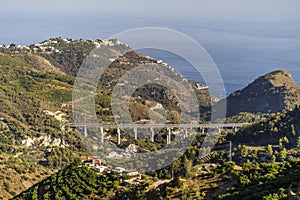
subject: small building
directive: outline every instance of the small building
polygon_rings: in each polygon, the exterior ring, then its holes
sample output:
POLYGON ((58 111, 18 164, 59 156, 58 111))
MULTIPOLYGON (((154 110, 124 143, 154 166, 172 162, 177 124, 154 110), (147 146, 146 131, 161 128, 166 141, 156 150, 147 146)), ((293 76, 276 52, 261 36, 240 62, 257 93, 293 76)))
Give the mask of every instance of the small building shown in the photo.
POLYGON ((123 173, 125 170, 125 168, 120 167, 117 167, 113 168, 113 171, 120 173, 123 173))
POLYGON ((130 170, 126 170, 121 173, 125 176, 128 176, 130 180, 137 179, 141 179, 141 175, 137 170, 133 169, 130 170))
POLYGON ((97 172, 101 173, 109 170, 109 168, 105 166, 96 166, 94 169, 95 172, 97 172))
POLYGON ((81 158, 81 162, 85 165, 90 167, 97 166, 101 166, 101 159, 96 157, 88 156, 82 156, 81 158))

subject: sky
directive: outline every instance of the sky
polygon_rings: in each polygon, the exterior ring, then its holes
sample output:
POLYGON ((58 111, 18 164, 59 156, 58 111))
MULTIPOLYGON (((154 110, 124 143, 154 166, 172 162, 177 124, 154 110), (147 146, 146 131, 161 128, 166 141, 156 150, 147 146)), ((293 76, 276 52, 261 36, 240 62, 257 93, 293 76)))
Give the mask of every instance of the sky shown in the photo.
POLYGON ((81 14, 85 15, 89 13, 115 14, 120 15, 134 16, 157 17, 191 18, 200 17, 223 18, 227 18, 259 20, 267 20, 271 21, 278 20, 290 20, 294 18, 299 20, 299 12, 300 2, 297 0, 229 0, 174 0, 119 0, 87 0, 83 1, 73 0, 55 0, 51 1, 39 0, 1 0, 1 13, 11 16, 17 16, 21 18, 22 14, 31 15, 43 13, 47 14, 64 13, 76 13, 80 16, 81 14))
MULTIPOLYGON (((154 0, 149 1, 141 0, 68 0, 54 0, 50 1, 42 0, 0 0, 1 9, 0 16, 0 44, 8 44, 12 43, 25 44, 29 44, 53 37, 73 37, 77 38, 81 36, 84 39, 95 39, 101 37, 108 37, 119 32, 124 30, 146 26, 158 26, 168 28, 175 28, 177 23, 186 23, 195 26, 207 21, 211 22, 210 27, 219 29, 218 23, 226 24, 228 22, 243 22, 242 27, 247 31, 251 31, 251 23, 272 23, 291 24, 291 26, 300 26, 300 0, 228 0, 154 0), (96 29, 96 25, 100 29, 110 28, 106 31, 96 29), (100 34, 96 35, 97 30, 100 34), (36 37, 36 41, 32 40, 36 37)), ((239 24, 235 29, 238 29, 241 24, 239 24)))

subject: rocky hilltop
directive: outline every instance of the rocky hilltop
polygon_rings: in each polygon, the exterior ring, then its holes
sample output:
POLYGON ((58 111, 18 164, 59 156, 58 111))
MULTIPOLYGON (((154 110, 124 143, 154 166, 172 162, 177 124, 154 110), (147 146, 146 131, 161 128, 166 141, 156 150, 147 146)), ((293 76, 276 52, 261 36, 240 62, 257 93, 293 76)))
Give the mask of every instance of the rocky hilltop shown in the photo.
MULTIPOLYGON (((295 83, 290 73, 282 70, 277 70, 279 71, 274 71, 258 78, 243 89, 235 92, 230 95, 226 98, 227 104, 227 116, 232 116, 237 114, 241 112, 262 113, 271 113, 280 111, 283 109, 290 109, 300 104, 300 90, 299 86, 295 83)), ((218 104, 215 106, 218 107, 218 104)))

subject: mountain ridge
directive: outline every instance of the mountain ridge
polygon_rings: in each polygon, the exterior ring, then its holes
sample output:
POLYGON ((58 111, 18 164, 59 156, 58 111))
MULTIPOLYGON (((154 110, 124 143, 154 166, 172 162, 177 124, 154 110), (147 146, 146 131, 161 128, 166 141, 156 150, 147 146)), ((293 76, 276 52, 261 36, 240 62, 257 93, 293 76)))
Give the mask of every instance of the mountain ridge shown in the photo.
MULTIPOLYGON (((237 114, 241 112, 260 113, 270 113, 279 112, 284 109, 291 109, 300 104, 300 88, 295 82, 289 72, 282 70, 277 70, 264 75, 259 77, 243 89, 236 91, 231 94, 226 98, 227 106, 227 116, 232 116, 237 114)), ((226 100, 222 99, 220 103, 226 100)), ((215 106, 218 107, 218 102, 215 106)))

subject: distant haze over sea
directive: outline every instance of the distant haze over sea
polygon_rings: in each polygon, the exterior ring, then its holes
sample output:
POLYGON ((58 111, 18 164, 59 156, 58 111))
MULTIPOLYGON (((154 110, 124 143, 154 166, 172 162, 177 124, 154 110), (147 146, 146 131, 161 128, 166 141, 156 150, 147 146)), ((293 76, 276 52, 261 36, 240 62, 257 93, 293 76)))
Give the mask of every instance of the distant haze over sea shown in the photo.
MULTIPOLYGON (((150 26, 170 28, 181 32, 193 38, 198 42, 206 49, 217 65, 223 77, 227 94, 242 88, 259 76, 274 70, 281 69, 287 70, 291 73, 297 84, 300 84, 300 24, 295 22, 269 22, 271 23, 252 21, 247 22, 235 20, 219 20, 200 18, 193 20, 149 18, 113 17, 113 18, 108 15, 93 15, 76 18, 76 16, 69 15, 62 18, 58 17, 52 20, 49 16, 40 16, 34 20, 30 20, 35 16, 25 16, 21 19, 17 20, 13 18, 9 19, 1 20, 0 27, 1 32, 0 39, 0 43, 7 45, 13 43, 29 45, 33 43, 38 43, 50 38, 56 37, 60 37, 80 39, 103 39, 115 34, 129 29, 141 27, 150 26)), ((186 78, 202 82, 201 77, 197 76, 190 65, 180 57, 164 52, 148 49, 141 52, 157 59, 163 60, 172 66, 185 76, 186 78)))

